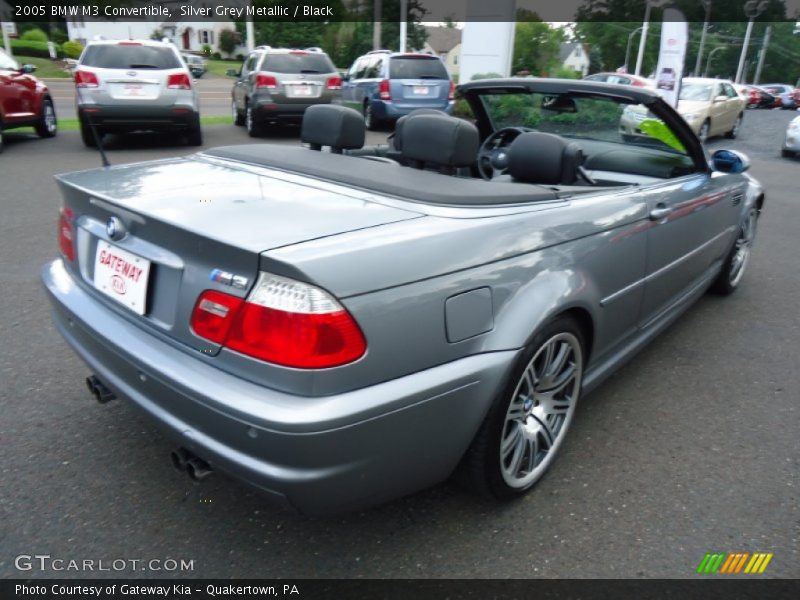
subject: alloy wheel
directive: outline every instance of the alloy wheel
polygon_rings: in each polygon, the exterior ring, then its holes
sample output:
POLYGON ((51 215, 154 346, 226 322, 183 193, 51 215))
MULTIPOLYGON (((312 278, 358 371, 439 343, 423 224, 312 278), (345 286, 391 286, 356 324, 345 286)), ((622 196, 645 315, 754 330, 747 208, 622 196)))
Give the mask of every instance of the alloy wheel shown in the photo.
POLYGON ((709 122, 705 121, 701 127, 700 132, 699 130, 698 136, 701 142, 704 143, 707 141, 710 129, 709 122))
POLYGON ((729 282, 732 287, 737 287, 743 276, 750 258, 752 246, 754 240, 757 220, 757 213, 753 208, 740 226, 739 236, 736 240, 734 254, 731 263, 729 274, 729 282))
POLYGON ((539 477, 552 461, 573 417, 580 389, 583 370, 583 356, 579 340, 570 332, 561 332, 548 339, 536 352, 524 370, 510 400, 500 440, 500 466, 503 479, 508 486, 517 489, 526 487, 539 477))
POLYGON ((44 122, 47 132, 51 134, 55 133, 57 126, 54 108, 51 103, 47 102, 44 107, 44 122))

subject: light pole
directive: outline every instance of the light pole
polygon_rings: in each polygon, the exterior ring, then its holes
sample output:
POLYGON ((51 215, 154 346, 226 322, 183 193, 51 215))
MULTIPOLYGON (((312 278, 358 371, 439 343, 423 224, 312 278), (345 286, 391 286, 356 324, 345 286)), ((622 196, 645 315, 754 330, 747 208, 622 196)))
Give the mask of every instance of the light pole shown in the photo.
POLYGON ((754 0, 750 0, 744 4, 745 15, 749 18, 748 25, 746 31, 741 53, 738 67, 735 79, 735 83, 740 83, 744 67, 747 51, 754 21, 766 8, 768 4, 767 0, 761 0, 759 3, 754 0))
POLYGON ((632 37, 638 32, 642 31, 642 27, 638 27, 631 32, 628 36, 628 40, 627 43, 625 56, 624 67, 626 73, 628 72, 629 60, 629 55, 631 47, 632 37))
POLYGON ((644 19, 642 27, 642 32, 641 36, 634 75, 639 76, 641 71, 646 42, 647 35, 649 27, 649 22, 651 6, 651 0, 646 0, 646 6, 644 19))
POLYGON ((696 62, 694 73, 699 75, 706 36, 710 17, 710 13, 712 2, 712 0, 700 0, 705 8, 705 17, 696 62))
POLYGON ((727 48, 727 46, 718 46, 709 53, 707 61, 705 70, 702 77, 707 77, 712 59, 715 53, 719 51, 727 48))

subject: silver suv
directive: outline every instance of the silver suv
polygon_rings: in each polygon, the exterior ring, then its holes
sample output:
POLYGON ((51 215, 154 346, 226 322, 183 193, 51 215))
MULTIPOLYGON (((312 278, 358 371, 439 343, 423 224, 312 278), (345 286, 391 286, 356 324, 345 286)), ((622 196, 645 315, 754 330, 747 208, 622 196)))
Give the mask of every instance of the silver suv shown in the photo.
POLYGON ((312 105, 339 102, 343 80, 326 53, 317 48, 309 48, 304 50, 271 48, 267 46, 259 46, 245 59, 240 71, 229 70, 228 74, 237 78, 232 91, 232 111, 235 125, 246 125, 249 134, 254 137, 261 135, 268 124, 301 121, 306 108, 312 105))
POLYGON ((183 134, 190 145, 202 145, 197 93, 189 69, 172 43, 147 40, 103 40, 90 42, 84 50, 74 70, 77 109, 84 145, 91 147, 96 146, 96 138, 91 128, 93 124, 98 138, 107 133, 122 133, 140 130, 174 131, 183 134))

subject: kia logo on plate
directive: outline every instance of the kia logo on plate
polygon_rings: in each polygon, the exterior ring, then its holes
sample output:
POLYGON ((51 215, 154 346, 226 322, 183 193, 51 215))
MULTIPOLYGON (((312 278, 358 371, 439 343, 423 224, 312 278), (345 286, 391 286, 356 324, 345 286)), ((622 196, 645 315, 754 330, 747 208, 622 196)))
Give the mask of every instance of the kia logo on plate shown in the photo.
POLYGON ((136 71, 128 71, 127 74, 128 75, 132 77, 134 77, 138 74, 137 73, 136 71))
POLYGON ((111 280, 113 290, 118 294, 122 295, 126 294, 126 284, 124 279, 119 275, 114 274, 111 280))
POLYGON ((118 240, 122 238, 126 235, 126 231, 124 225, 120 219, 116 217, 112 217, 107 220, 106 225, 106 233, 109 238, 113 240, 118 240))

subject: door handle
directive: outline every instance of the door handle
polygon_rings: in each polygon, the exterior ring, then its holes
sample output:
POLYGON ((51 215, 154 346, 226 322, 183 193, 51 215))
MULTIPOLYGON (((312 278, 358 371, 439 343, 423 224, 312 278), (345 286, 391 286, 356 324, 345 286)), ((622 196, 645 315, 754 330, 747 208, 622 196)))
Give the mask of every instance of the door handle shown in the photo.
POLYGON ((673 211, 672 207, 668 207, 660 203, 650 211, 649 216, 650 220, 654 220, 655 221, 660 220, 668 216, 673 211))

